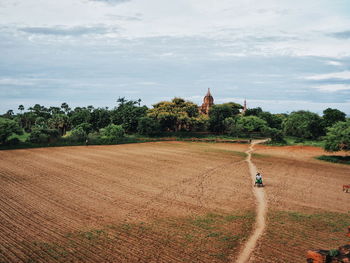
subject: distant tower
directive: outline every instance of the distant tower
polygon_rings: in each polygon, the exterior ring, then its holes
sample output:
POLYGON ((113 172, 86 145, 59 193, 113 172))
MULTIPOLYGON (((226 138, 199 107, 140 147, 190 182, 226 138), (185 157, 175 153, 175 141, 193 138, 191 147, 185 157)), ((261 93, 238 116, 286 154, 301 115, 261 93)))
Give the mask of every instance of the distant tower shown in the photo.
POLYGON ((246 100, 244 100, 244 104, 242 112, 243 116, 247 110, 247 105, 246 100))
POLYGON ((210 90, 208 87, 208 91, 205 97, 204 97, 202 106, 200 107, 200 111, 202 114, 206 114, 206 115, 208 114, 210 109, 214 104, 214 100, 210 92, 210 90))

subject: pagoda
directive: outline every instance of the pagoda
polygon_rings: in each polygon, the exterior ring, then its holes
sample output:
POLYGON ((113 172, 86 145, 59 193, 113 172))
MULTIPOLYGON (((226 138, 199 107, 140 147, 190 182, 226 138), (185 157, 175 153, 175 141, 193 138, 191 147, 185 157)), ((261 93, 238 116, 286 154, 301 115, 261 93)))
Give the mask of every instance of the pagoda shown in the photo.
POLYGON ((208 87, 208 91, 203 100, 203 104, 202 105, 199 109, 200 113, 207 115, 209 114, 209 112, 210 108, 214 105, 214 101, 213 97, 210 92, 210 90, 208 87))

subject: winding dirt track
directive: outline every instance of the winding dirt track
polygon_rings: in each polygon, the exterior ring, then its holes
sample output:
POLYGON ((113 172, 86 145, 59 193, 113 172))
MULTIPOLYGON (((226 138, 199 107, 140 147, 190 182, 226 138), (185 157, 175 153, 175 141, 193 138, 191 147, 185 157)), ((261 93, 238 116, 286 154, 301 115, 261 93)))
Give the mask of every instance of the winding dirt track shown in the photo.
MULTIPOLYGON (((256 220, 255 227, 254 231, 245 245, 242 251, 239 255, 236 263, 243 263, 250 262, 251 257, 254 250, 259 239, 263 233, 265 229, 266 225, 267 202, 264 189, 262 188, 253 187, 253 192, 256 199, 257 206, 256 211, 256 220)), ((248 164, 252 182, 253 185, 255 182, 255 176, 257 172, 257 168, 251 160, 251 155, 254 150, 253 148, 255 144, 261 143, 265 141, 253 141, 250 147, 246 152, 247 156, 246 160, 248 164)))

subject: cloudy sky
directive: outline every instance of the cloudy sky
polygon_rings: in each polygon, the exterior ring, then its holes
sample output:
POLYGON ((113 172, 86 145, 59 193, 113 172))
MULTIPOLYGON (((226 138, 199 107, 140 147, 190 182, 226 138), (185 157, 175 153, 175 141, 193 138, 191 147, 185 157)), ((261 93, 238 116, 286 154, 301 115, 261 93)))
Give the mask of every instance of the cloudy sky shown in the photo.
POLYGON ((327 107, 339 108, 350 115, 350 0, 132 0, 0 0, 0 113, 10 109, 17 110, 19 103, 28 107, 36 103, 46 105, 60 105, 63 101, 72 106, 114 106, 119 96, 134 100, 140 98, 149 106, 161 100, 167 100, 177 96, 199 103, 209 87, 217 103, 232 101, 242 103, 246 97, 249 107, 259 107, 274 112, 290 112, 294 110, 305 109, 320 113, 327 107))

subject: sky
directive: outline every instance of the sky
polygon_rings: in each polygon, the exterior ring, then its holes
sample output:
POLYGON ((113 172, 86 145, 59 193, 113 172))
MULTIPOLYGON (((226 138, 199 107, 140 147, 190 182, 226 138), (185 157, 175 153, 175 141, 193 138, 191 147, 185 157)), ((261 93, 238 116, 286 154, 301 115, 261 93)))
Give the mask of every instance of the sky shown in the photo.
POLYGON ((276 113, 287 113, 298 110, 309 110, 320 114, 328 107, 340 109, 350 115, 350 4, 348 0, 157 0, 0 0, 0 114, 12 109, 16 111, 21 103, 27 108, 37 103, 47 106, 57 106, 66 101, 71 107, 93 105, 97 107, 114 107, 119 97, 136 100, 140 98, 148 107, 160 101, 181 97, 200 104, 209 87, 216 104, 232 101, 243 104, 245 98, 249 108, 258 107, 276 113))

